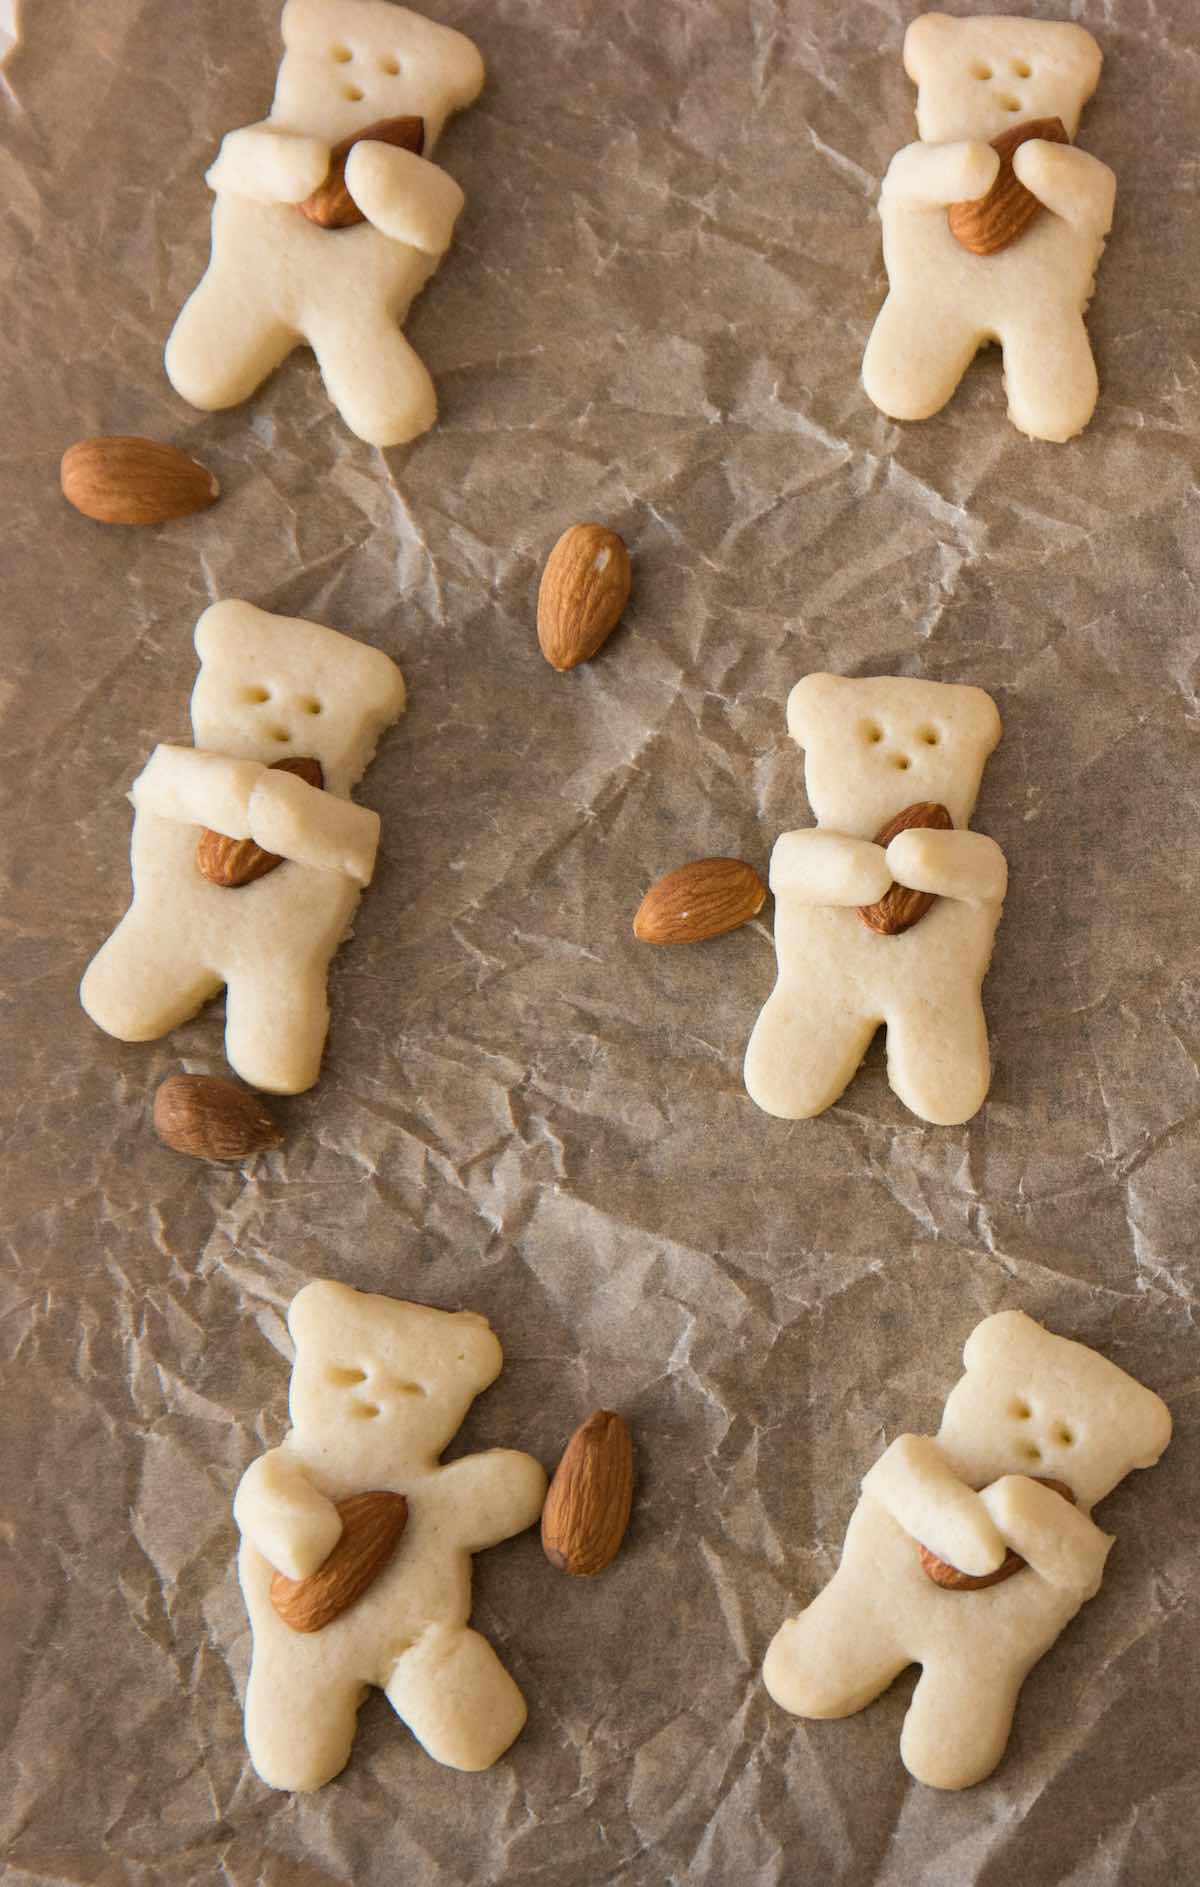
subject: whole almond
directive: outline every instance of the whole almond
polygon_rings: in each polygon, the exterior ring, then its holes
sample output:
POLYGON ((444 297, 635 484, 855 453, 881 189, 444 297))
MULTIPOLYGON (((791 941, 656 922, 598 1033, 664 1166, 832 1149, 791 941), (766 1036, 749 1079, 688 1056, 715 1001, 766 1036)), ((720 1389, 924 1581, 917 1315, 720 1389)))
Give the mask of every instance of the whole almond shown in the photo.
POLYGON ((271 1582, 270 1599, 275 1612, 292 1630, 303 1633, 319 1632, 343 1613, 363 1595, 388 1563, 406 1527, 409 1506, 403 1495, 377 1489, 335 1503, 344 1528, 334 1548, 316 1572, 298 1581, 276 1571, 271 1582))
POLYGON ((977 256, 989 256, 999 252, 1018 239, 1044 206, 1018 179, 1013 169, 1012 156, 1023 142, 1033 139, 1065 144, 1070 141, 1060 118, 1035 119, 1009 128, 991 140, 991 146, 1002 158, 996 181, 983 198, 953 202, 947 212, 950 230, 961 245, 977 256))
POLYGON ((572 1436, 551 1482, 542 1514, 541 1536, 544 1553, 554 1566, 573 1575, 590 1576, 600 1573, 616 1556, 628 1525, 633 1493, 633 1454, 630 1433, 620 1414, 602 1409, 594 1413, 572 1436))
POLYGON ((193 514, 213 504, 220 493, 217 479, 205 466, 177 447, 143 437, 112 435, 82 439, 67 449, 60 464, 61 489, 69 502, 84 515, 102 523, 150 525, 193 514))
POLYGON ((322 228, 335 229, 350 227, 365 221, 363 213, 350 194, 345 182, 346 161, 355 143, 367 140, 383 143, 421 155, 424 148, 424 119, 418 116, 402 116, 379 121, 345 138, 332 148, 329 172, 322 184, 297 207, 305 217, 322 228))
POLYGON ((240 1160, 280 1144, 281 1130, 259 1096, 220 1077, 180 1074, 167 1078, 156 1091, 153 1107, 153 1126, 162 1141, 176 1151, 210 1161, 240 1160))
MULTIPOLYGON (((944 1589, 952 1591, 971 1591, 983 1589, 1008 1580, 1027 1565, 1025 1559, 1010 1549, 999 1567, 988 1575, 971 1576, 961 1572, 922 1545, 917 1546, 922 1569, 932 1581, 944 1589)), ((1045 1477, 1032 1477, 1051 1489, 1071 1504, 1075 1504, 1072 1490, 1062 1482, 1045 1477)))
POLYGON ((705 940, 734 930, 756 915, 765 901, 768 890, 752 867, 738 858, 714 857, 697 860, 674 870, 655 883, 645 895, 632 924, 637 939, 656 945, 682 944, 705 940))
MULTIPOLYGON (((937 900, 933 895, 893 883, 882 899, 871 905, 857 907, 860 918, 871 929, 885 936, 897 935, 919 922, 937 900)), ((953 830, 953 821, 946 807, 937 802, 919 802, 911 805, 898 814, 875 835, 875 843, 885 848, 901 831, 914 828, 953 830)))
MULTIPOLYGON (((239 888, 268 874, 285 862, 284 858, 260 847, 251 839, 234 839, 204 827, 197 844, 196 863, 201 875, 216 885, 225 888, 239 888)), ((319 762, 311 756, 295 756, 273 763, 271 769, 295 774, 317 789, 323 788, 323 771, 319 762)))
POLYGON ((571 526, 557 541, 544 568, 538 596, 537 629, 539 643, 546 660, 561 673, 594 656, 618 624, 630 594, 632 566, 623 539, 606 527, 592 522, 571 526))

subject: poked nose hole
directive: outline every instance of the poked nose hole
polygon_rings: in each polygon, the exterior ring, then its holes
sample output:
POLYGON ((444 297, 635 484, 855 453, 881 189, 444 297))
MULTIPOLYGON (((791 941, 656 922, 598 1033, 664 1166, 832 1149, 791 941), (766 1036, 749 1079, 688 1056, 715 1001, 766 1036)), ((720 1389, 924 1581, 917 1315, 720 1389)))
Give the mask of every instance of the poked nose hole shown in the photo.
POLYGON ((1021 102, 1010 93, 996 93, 995 98, 996 104, 1002 109, 1011 113, 1019 111, 1021 102))
POLYGON ((911 759, 905 754, 897 754, 892 761, 893 766, 898 770, 908 770, 911 765, 911 759))

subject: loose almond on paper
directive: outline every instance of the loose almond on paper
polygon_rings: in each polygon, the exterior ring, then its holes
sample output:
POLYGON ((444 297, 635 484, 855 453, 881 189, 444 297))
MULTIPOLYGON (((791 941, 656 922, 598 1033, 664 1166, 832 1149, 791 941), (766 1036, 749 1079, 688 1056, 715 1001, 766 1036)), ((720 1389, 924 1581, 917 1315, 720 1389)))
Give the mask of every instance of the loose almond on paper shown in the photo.
MULTIPOLYGON (((920 1563, 927 1576, 936 1584, 949 1591, 971 1591, 983 1589, 1006 1581, 1026 1566, 1024 1558, 1010 1549, 999 1567, 990 1574, 974 1576, 963 1573, 933 1553, 923 1545, 918 1545, 920 1563)), ((1065 1483, 1046 1477, 1032 1477, 1051 1489, 1071 1504, 1075 1505, 1073 1493, 1065 1483)))
POLYGON ((996 254, 1018 239, 1044 206, 1017 178, 1012 163, 1014 151, 1031 138, 1061 144, 1070 143, 1063 122, 1056 117, 1029 121, 1006 130, 990 141, 1002 161, 994 184, 982 198, 952 202, 947 211, 950 230, 961 245, 975 255, 984 257, 996 254))
POLYGON ((685 944, 707 940, 736 929, 754 917, 764 904, 768 890, 752 867, 738 858, 712 857, 690 862, 659 879, 645 895, 632 924, 637 939, 655 945, 685 944))
POLYGON ((156 1091, 153 1107, 153 1124, 160 1139, 175 1151, 210 1161, 242 1160, 279 1144, 283 1137, 278 1125, 258 1095, 220 1077, 180 1074, 167 1078, 156 1091))
MULTIPOLYGON (((871 905, 857 907, 859 916, 868 927, 882 935, 895 936, 909 929, 923 918, 937 900, 934 895, 893 883, 882 899, 871 905)), ((884 848, 901 832, 913 828, 943 830, 953 830, 953 821, 947 807, 935 802, 917 802, 902 810, 875 835, 874 842, 884 848)))
POLYGON ((388 1563, 404 1532, 409 1512, 405 1496, 377 1489, 335 1503, 344 1528, 334 1548, 316 1572, 298 1581, 276 1571, 270 1587, 271 1604, 279 1617, 294 1631, 314 1634, 329 1625, 366 1592, 388 1563))
POLYGON ((329 172, 320 186, 297 207, 309 221, 324 229, 341 229, 365 222, 365 217, 345 185, 346 160, 357 142, 368 140, 407 150, 420 157, 424 148, 424 119, 418 116, 403 116, 378 121, 350 135, 332 148, 329 172))
POLYGON ((591 522, 571 526, 556 543, 544 568, 538 596, 537 629, 539 643, 546 660, 561 673, 594 656, 618 624, 631 592, 631 564, 623 539, 606 527, 591 522))
POLYGON ((206 467, 177 447, 138 436, 107 435, 81 439, 64 453, 60 468, 61 490, 76 509, 95 521, 112 524, 151 525, 194 514, 214 503, 220 493, 217 479, 206 467))
MULTIPOLYGON (((196 863, 202 876, 221 888, 240 888, 270 873, 285 862, 284 857, 266 851, 250 838, 234 839, 205 827, 197 844, 196 863)), ((294 756, 273 763, 271 769, 287 772, 301 777, 307 784, 318 789, 323 787, 323 771, 318 760, 309 756, 294 756)))
POLYGON ((616 1557, 628 1525, 633 1495, 633 1454, 630 1433, 620 1414, 602 1409, 594 1413, 572 1436, 551 1482, 543 1510, 541 1528, 543 1551, 554 1566, 573 1575, 590 1576, 600 1573, 616 1557))

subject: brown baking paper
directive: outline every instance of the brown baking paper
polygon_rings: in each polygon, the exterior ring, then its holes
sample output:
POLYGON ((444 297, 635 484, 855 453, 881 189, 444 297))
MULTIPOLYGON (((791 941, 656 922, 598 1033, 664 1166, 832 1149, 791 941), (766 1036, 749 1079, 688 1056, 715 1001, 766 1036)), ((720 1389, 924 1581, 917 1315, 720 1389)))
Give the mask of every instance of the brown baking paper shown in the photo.
POLYGON ((898 427, 868 404, 857 369, 884 286, 874 197, 891 154, 915 135, 900 41, 916 6, 824 0, 428 1, 482 46, 490 82, 438 151, 468 198, 453 248, 407 325, 440 390, 440 423, 412 447, 380 455, 346 433, 302 353, 242 409, 204 417, 175 397, 160 366, 164 340, 208 253, 207 167, 222 133, 266 111, 279 55, 277 0, 30 0, 0 83, 0 528, 3 534, 4 1576, 0 1583, 0 1843, 14 1887, 54 1882, 713 1884, 1182 1883, 1200 1840, 1197 1752, 1196 1164, 1200 1138, 1198 327, 1195 218, 1200 20, 1188 0, 1065 5, 1101 39, 1106 66, 1080 140, 1118 172, 1118 213, 1090 319, 1103 390, 1091 428, 1069 447, 1030 444, 1009 426, 994 353, 933 421, 898 427), (271 1793, 248 1766, 239 1720, 249 1652, 229 1506, 241 1471, 286 1429, 288 1300, 312 1276, 488 1314, 507 1360, 455 1446, 516 1445, 552 1464, 592 1408, 623 1410, 638 1447, 635 1518, 618 1562, 594 1582, 555 1573, 531 1533, 476 1560, 475 1616, 528 1697, 529 1725, 509 1756, 480 1777, 439 1769, 375 1696, 343 1777, 308 1798, 271 1793), (331 978, 332 1028, 320 1086, 277 1107, 287 1144, 243 1169, 204 1166, 156 1143, 148 1110, 165 1074, 223 1069, 220 1003, 161 1043, 121 1046, 76 1006, 77 977, 128 902, 129 785, 158 740, 186 739, 196 616, 230 595, 371 640, 401 662, 411 698, 360 790, 384 820, 381 866, 331 978), (744 1094, 740 1057, 773 975, 770 904, 741 932, 686 950, 637 945, 630 921, 649 882, 692 856, 732 853, 764 870, 776 835, 810 819, 783 708, 792 682, 815 668, 980 683, 1005 719, 974 822, 1005 848, 1012 885, 986 995, 996 1077, 985 1109, 960 1130, 925 1127, 888 1090, 879 1042, 841 1104, 807 1124, 768 1119, 744 1094), (800 1724, 769 1701, 758 1672, 770 1636, 833 1570, 861 1475, 897 1432, 933 1430, 971 1327, 1006 1306, 1097 1347, 1168 1399, 1177 1435, 1158 1469, 1131 1476, 1097 1513, 1117 1539, 1103 1588, 1025 1685, 1008 1754, 990 1781, 954 1797, 912 1783, 896 1750, 912 1675, 852 1720, 800 1724), (187 445, 220 475, 222 501, 204 516, 139 532, 88 523, 58 497, 60 451, 93 431, 143 432, 187 445), (627 538, 636 580, 625 622, 593 664, 559 676, 540 657, 532 628, 539 567, 565 525, 594 517, 627 538))

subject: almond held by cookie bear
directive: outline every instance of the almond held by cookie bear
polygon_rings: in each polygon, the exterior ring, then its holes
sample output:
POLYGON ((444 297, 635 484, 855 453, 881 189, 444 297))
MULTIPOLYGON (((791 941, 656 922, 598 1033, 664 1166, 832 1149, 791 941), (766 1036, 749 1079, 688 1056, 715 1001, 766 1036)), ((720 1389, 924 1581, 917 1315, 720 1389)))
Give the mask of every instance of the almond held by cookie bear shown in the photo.
POLYGON ((245 1705, 245 1736, 254 1768, 268 1785, 283 1790, 315 1790, 338 1774, 350 1757, 359 1707, 370 1685, 383 1689, 395 1713, 434 1759, 459 1770, 482 1770, 497 1761, 525 1725, 525 1699, 487 1640, 470 1628, 472 1555, 535 1524, 546 1493, 546 1475, 537 1460, 513 1450, 495 1449, 439 1463, 474 1399, 498 1377, 502 1363, 500 1344, 482 1315, 443 1311, 316 1280, 303 1288, 291 1303, 287 1321, 296 1349, 289 1400, 292 1426, 282 1443, 249 1466, 238 1489, 233 1511, 243 1539, 237 1566, 253 1632, 253 1653, 245 1705))
POLYGON ((853 679, 814 673, 795 685, 788 701, 788 731, 805 751, 805 784, 818 826, 784 833, 775 844, 770 868, 778 978, 748 1043, 744 1075, 751 1098, 766 1111, 785 1118, 807 1118, 834 1104, 854 1076, 879 1025, 886 1025, 888 1080, 901 1101, 923 1119, 941 1125, 963 1123, 981 1107, 991 1079, 981 992, 1007 885, 1006 859, 994 840, 967 830, 987 759, 1000 737, 1000 718, 990 697, 978 688, 900 678, 853 679))
POLYGON ((211 260, 206 274, 181 312, 166 347, 166 372, 179 395, 204 411, 240 404, 302 342, 312 346, 329 396, 352 432, 380 448, 403 444, 431 427, 438 407, 430 375, 400 330, 410 304, 437 269, 465 200, 457 183, 430 159, 447 117, 476 99, 485 78, 480 53, 466 36, 387 0, 288 0, 281 17, 285 52, 268 118, 228 134, 206 179, 215 195, 211 260))
POLYGON ((374 874, 380 818, 350 799, 383 731, 404 711, 404 678, 386 654, 313 622, 272 615, 240 600, 211 605, 196 624, 195 643, 202 665, 191 698, 194 748, 159 745, 130 790, 135 813, 132 849, 133 899, 128 913, 85 971, 79 998, 93 1022, 121 1041, 146 1041, 165 1035, 226 987, 226 1059, 249 1085, 277 1093, 300 1093, 317 1080, 329 1020, 326 980, 331 957, 347 934, 363 889, 374 874))
POLYGON ((922 1667, 901 1735, 901 1759, 916 1780, 941 1789, 963 1789, 989 1776, 1004 1755, 1021 1683, 1100 1585, 1112 1538, 1094 1526, 1089 1513, 1132 1469, 1154 1466, 1171 1438, 1171 1415, 1160 1398, 1092 1349, 1050 1333, 1020 1311, 987 1317, 971 1334, 964 1349, 965 1375, 951 1392, 937 1437, 900 1436, 866 1475, 837 1571, 823 1591, 774 1636, 763 1666, 764 1682, 774 1700, 794 1715, 814 1719, 840 1718, 865 1708, 912 1662, 922 1667))
POLYGON ((889 291, 865 351, 862 375, 867 394, 884 413, 898 420, 923 420, 947 404, 977 350, 994 340, 1002 347, 1009 416, 1016 429, 1036 439, 1063 443, 1086 427, 1098 398, 1098 378, 1083 318, 1114 211, 1115 179, 1108 167, 1070 142, 1099 78, 1102 57, 1094 38, 1079 25, 1000 16, 960 19, 933 12, 911 22, 904 41, 904 68, 916 85, 919 140, 895 156, 882 185, 880 208, 889 291))

